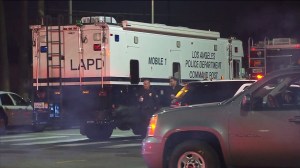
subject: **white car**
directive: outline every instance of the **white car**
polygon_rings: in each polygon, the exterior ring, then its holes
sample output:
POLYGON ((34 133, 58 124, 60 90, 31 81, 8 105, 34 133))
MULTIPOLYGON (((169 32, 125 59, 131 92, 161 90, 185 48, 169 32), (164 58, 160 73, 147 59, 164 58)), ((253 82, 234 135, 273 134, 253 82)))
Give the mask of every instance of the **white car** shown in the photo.
POLYGON ((45 123, 41 124, 42 123, 37 122, 37 115, 33 113, 33 108, 30 102, 25 101, 22 97, 15 93, 11 92, 0 91, 0 115, 1 121, 0 121, 5 128, 10 128, 24 126, 31 126, 34 130, 35 131, 43 131, 44 127, 45 127, 45 123))

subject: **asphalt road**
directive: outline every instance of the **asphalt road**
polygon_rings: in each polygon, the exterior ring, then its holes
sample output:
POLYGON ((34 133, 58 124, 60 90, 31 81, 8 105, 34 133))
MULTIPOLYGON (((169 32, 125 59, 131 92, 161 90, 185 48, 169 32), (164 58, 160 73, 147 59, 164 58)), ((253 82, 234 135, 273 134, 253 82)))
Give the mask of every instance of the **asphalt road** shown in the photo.
POLYGON ((113 167, 128 168, 145 168, 147 167, 144 162, 141 155, 141 145, 142 139, 138 136, 133 135, 131 131, 125 131, 115 130, 109 141, 92 141, 79 134, 79 129, 69 129, 67 130, 49 130, 38 133, 34 133, 26 131, 8 132, 8 134, 0 136, 0 167, 3 168, 77 168, 109 168, 113 167))

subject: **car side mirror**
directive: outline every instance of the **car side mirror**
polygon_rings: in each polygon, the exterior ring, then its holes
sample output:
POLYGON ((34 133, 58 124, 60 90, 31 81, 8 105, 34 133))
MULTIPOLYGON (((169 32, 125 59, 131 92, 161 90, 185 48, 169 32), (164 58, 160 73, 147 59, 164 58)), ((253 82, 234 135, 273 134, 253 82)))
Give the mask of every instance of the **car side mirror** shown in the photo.
POLYGON ((247 94, 243 96, 241 104, 241 109, 244 111, 249 111, 251 107, 251 100, 252 102, 251 95, 249 94, 247 94))

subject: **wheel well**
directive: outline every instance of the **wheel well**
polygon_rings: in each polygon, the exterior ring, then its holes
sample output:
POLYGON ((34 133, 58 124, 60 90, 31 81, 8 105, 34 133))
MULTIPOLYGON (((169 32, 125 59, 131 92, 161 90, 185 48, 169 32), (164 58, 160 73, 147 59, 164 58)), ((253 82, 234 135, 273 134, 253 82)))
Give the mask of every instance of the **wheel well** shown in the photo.
POLYGON ((219 140, 218 139, 216 136, 209 132, 195 131, 188 131, 184 132, 179 132, 174 134, 170 136, 166 142, 163 155, 164 159, 164 167, 167 167, 170 156, 176 146, 181 143, 190 140, 196 140, 203 141, 207 143, 212 147, 213 147, 218 154, 223 168, 224 167, 225 167, 224 157, 223 156, 222 151, 219 140))

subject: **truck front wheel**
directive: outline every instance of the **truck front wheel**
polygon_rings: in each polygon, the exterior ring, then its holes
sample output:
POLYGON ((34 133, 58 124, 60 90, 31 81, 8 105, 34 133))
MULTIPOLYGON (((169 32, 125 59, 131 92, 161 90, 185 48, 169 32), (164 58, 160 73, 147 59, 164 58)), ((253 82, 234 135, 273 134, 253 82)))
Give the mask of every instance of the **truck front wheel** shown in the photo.
POLYGON ((143 138, 146 137, 148 127, 148 123, 144 122, 145 123, 137 123, 132 125, 131 127, 132 131, 135 135, 139 135, 143 138))
POLYGON ((220 161, 218 156, 216 152, 211 146, 204 142, 192 141, 186 141, 176 146, 174 150, 171 155, 168 166, 170 168, 180 168, 184 167, 195 168, 220 168, 220 161))
POLYGON ((101 125, 91 125, 86 127, 86 131, 85 133, 88 138, 94 140, 106 140, 110 138, 113 132, 113 127, 107 126, 108 127, 101 125))

